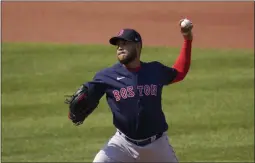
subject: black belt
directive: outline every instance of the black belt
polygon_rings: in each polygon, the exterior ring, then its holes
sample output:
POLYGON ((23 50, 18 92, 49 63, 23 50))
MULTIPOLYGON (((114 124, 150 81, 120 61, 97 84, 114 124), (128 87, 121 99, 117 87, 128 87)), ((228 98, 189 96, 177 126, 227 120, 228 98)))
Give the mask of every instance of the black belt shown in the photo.
POLYGON ((126 140, 138 146, 145 146, 160 138, 161 136, 162 138, 163 133, 157 134, 149 138, 145 139, 141 141, 137 140, 138 141, 131 139, 119 131, 118 131, 120 135, 123 135, 126 140))

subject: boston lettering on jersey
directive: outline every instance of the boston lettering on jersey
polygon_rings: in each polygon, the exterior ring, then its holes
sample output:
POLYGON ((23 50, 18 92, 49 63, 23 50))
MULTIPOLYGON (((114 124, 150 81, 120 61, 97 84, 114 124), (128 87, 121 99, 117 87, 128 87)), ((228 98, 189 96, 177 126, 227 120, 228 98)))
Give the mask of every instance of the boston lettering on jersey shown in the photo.
MULTIPOLYGON (((121 99, 125 99, 135 97, 135 95, 134 86, 127 86, 126 88, 122 88, 119 90, 113 90, 112 92, 114 96, 116 101, 120 101, 121 99)), ((157 96, 157 85, 152 84, 150 85, 140 85, 136 86, 137 91, 138 89, 138 94, 140 97, 145 96, 157 96)))

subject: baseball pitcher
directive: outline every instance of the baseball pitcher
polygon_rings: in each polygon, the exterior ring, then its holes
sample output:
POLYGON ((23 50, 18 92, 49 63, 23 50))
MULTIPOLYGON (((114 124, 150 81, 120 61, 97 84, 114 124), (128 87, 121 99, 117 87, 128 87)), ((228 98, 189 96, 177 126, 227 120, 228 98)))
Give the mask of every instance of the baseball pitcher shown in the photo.
POLYGON ((140 60, 143 44, 141 36, 135 29, 124 29, 119 32, 117 36, 110 38, 109 43, 117 47, 116 53, 118 62, 112 66, 104 69, 96 73, 93 79, 89 82, 84 83, 66 102, 69 106, 69 117, 75 125, 81 125, 84 121, 97 107, 102 96, 106 94, 107 101, 113 116, 113 123, 116 128, 116 132, 96 155, 93 162, 178 162, 174 151, 169 142, 169 138, 167 134, 168 126, 162 108, 161 99, 163 87, 183 80, 188 72, 190 67, 192 42, 193 38, 192 31, 193 25, 191 21, 187 19, 182 19, 179 23, 181 33, 184 39, 183 45, 179 55, 174 65, 170 67, 156 61, 148 62, 144 62, 140 60))

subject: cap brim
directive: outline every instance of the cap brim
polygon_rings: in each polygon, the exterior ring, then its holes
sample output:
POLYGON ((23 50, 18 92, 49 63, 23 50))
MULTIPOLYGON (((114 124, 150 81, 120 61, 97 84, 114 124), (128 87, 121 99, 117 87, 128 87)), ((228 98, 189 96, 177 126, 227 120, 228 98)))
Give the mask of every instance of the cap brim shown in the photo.
POLYGON ((122 40, 129 41, 131 41, 122 37, 118 36, 119 37, 113 37, 109 40, 110 44, 115 45, 117 45, 117 41, 122 40))

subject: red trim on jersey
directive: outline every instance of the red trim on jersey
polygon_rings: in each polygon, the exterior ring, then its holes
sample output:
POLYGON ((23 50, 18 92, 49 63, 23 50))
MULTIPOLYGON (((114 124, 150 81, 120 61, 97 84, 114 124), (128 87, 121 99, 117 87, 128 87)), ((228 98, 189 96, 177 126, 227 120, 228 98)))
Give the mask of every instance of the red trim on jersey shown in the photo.
POLYGON ((141 66, 139 66, 135 68, 127 68, 129 71, 134 72, 138 72, 140 70, 141 66))
POLYGON ((180 81, 184 79, 188 72, 190 67, 191 57, 192 40, 184 40, 184 42, 179 56, 175 62, 173 66, 177 71, 178 72, 176 77, 171 83, 179 82, 180 81))

